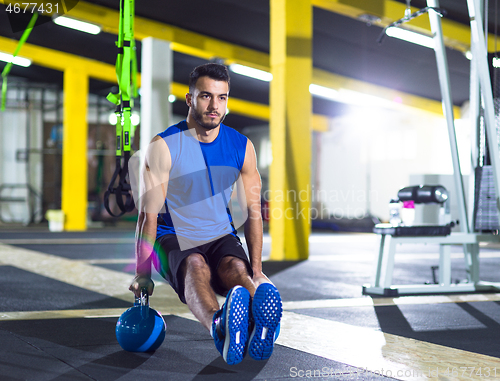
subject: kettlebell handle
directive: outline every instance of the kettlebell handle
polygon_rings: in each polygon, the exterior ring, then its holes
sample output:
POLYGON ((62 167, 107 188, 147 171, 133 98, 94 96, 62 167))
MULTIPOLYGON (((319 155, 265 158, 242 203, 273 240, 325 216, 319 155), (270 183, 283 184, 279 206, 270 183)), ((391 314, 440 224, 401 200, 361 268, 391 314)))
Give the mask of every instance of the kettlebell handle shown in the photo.
POLYGON ((147 319, 149 315, 149 295, 147 291, 147 288, 141 288, 141 293, 140 297, 135 296, 135 301, 134 306, 139 306, 141 310, 141 314, 143 319, 147 319))
POLYGON ((135 301, 134 305, 139 306, 149 306, 149 295, 147 291, 147 288, 141 288, 141 292, 140 297, 135 296, 135 301))

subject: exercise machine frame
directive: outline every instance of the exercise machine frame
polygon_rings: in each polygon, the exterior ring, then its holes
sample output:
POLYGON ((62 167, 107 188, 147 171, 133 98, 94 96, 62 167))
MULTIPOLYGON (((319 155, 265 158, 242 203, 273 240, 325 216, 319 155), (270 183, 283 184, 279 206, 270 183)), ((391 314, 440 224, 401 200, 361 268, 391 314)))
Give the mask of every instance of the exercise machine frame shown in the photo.
MULTIPOLYGON (((500 236, 474 232, 472 210, 467 211, 456 138, 448 67, 440 16, 433 8, 439 8, 439 0, 427 0, 428 11, 433 39, 443 104, 443 111, 447 122, 454 173, 455 196, 458 204, 461 232, 453 233, 447 236, 437 237, 424 236, 414 237, 398 237, 387 234, 380 234, 380 243, 372 283, 363 286, 363 294, 370 295, 390 296, 495 291, 500 291, 500 283, 486 282, 479 280, 479 242, 499 242, 500 236), (392 284, 397 244, 439 244, 439 275, 438 284, 419 284, 397 285, 392 284), (462 245, 463 249, 467 278, 463 283, 451 284, 451 245, 462 245)), ((496 137, 497 133, 495 120, 493 96, 487 57, 486 44, 481 15, 482 0, 467 0, 471 29, 471 49, 473 57, 471 64, 471 117, 475 129, 479 129, 479 108, 481 95, 484 103, 484 113, 486 132, 488 140, 496 194, 497 210, 500 206, 500 154, 496 137)), ((472 156, 477 158, 476 148, 473 147, 472 156)))

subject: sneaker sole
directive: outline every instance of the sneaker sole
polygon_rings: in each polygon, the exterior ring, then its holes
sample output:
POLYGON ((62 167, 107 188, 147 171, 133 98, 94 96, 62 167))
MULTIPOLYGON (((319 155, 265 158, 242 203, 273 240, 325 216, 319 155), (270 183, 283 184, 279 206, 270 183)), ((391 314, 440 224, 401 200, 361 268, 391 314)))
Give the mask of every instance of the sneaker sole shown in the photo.
POLYGON ((277 289, 272 284, 266 283, 260 285, 256 291, 252 303, 252 312, 255 325, 249 340, 249 347, 248 351, 251 357, 256 360, 265 360, 270 357, 274 349, 275 333, 281 319, 282 313, 282 303, 280 295, 277 289))
POLYGON ((228 299, 227 312, 225 318, 226 335, 224 340, 223 357, 227 364, 232 365, 236 364, 242 361, 245 355, 245 350, 248 337, 248 323, 250 296, 249 292, 243 287, 235 287, 232 291, 230 296, 228 299))

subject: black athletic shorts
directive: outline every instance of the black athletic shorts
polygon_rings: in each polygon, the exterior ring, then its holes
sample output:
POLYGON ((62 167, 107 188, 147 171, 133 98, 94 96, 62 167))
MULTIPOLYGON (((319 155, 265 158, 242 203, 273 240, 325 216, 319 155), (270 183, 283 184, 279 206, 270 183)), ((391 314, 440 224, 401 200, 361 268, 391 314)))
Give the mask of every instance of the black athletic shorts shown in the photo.
POLYGON ((242 259, 246 265, 249 275, 253 277, 253 272, 247 255, 242 246, 241 242, 238 237, 230 234, 211 242, 192 248, 182 251, 180 249, 176 235, 172 234, 168 234, 158 238, 155 243, 156 251, 162 250, 163 255, 158 255, 159 261, 154 261, 156 269, 168 282, 176 292, 183 303, 186 303, 184 292, 184 280, 182 272, 180 270, 182 262, 190 255, 196 253, 201 254, 210 268, 212 276, 211 281, 212 287, 215 292, 220 295, 225 296, 229 290, 224 287, 218 278, 217 271, 221 259, 227 256, 233 256, 242 259))

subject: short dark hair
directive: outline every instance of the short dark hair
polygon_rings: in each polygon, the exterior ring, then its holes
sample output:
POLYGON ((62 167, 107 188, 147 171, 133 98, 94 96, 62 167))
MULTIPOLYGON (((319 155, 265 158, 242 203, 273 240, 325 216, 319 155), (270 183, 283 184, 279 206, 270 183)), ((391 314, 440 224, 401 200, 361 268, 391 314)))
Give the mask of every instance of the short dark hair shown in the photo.
POLYGON ((227 82, 229 88, 230 84, 230 78, 228 70, 226 66, 221 64, 213 63, 207 63, 196 67, 191 73, 189 79, 189 92, 193 93, 197 82, 200 77, 206 76, 214 80, 227 82))

